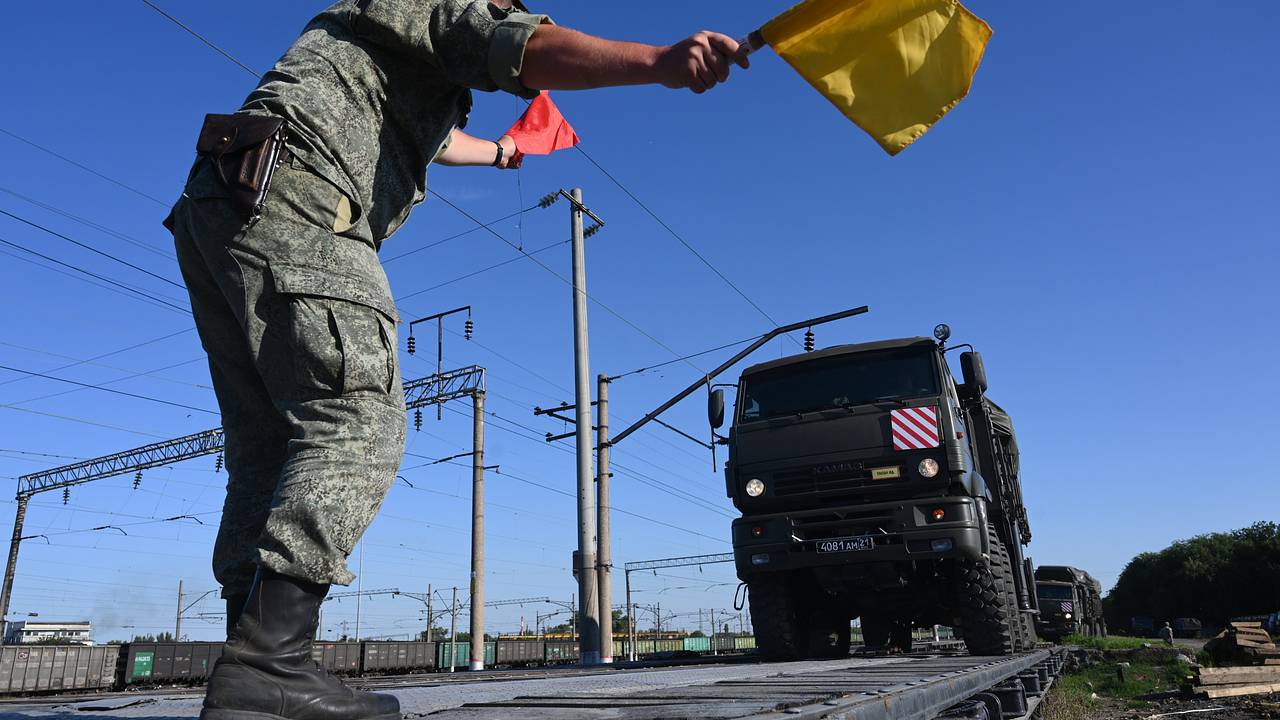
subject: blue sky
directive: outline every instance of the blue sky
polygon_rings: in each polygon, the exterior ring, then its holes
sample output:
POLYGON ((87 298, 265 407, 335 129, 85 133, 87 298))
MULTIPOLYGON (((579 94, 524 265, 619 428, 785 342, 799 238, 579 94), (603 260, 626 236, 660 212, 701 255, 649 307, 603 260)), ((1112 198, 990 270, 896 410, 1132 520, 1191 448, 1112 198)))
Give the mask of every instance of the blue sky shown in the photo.
MULTIPOLYGON (((818 329, 819 345, 928 333, 940 321, 985 353, 993 396, 1013 414, 1019 432, 1036 562, 1080 565, 1110 585, 1129 557, 1179 538, 1274 518, 1280 491, 1266 478, 1278 422, 1265 399, 1278 343, 1263 315, 1275 302, 1278 143, 1268 126, 1280 107, 1273 83, 1280 56, 1271 34, 1280 16, 1275 3, 1086 3, 1071 7, 975 0, 969 6, 996 30, 970 96, 915 146, 891 159, 768 51, 708 96, 643 87, 556 95, 595 159, 780 324, 866 303, 871 314, 818 329)), ((0 133, 0 208, 177 281, 163 207, 179 192, 203 113, 233 111, 254 84, 248 74, 137 1, 18 4, 0 33, 6 104, 0 127, 129 186, 128 190, 0 133)), ((573 399, 569 288, 531 262, 521 260, 402 301, 406 319, 470 303, 478 326, 474 343, 447 335, 446 365, 482 364, 490 371, 488 457, 508 474, 489 477, 489 599, 571 596, 574 501, 521 480, 573 492, 572 446, 547 447, 537 434, 563 429, 530 409, 573 399)), ((99 640, 171 629, 178 580, 198 593, 214 587, 207 559, 225 482, 210 457, 147 472, 137 491, 124 476, 33 499, 23 546, 12 613, 95 620, 99 640)), ((609 227, 589 241, 589 293, 671 348, 687 354, 761 333, 772 325, 582 156, 571 152, 528 160, 520 173, 432 168, 431 186, 480 219, 502 217, 561 187, 579 186, 609 227)), ((0 300, 5 307, 0 364, 216 410, 197 338, 184 314, 74 279, 8 245, 0 245, 0 300), (63 370, 54 368, 143 343, 147 345, 63 370)), ((216 415, 0 372, 0 479, 214 427, 216 415)), ((615 506, 686 530, 623 515, 615 518, 614 562, 726 551, 732 508, 705 452, 666 430, 643 430, 616 451, 615 506)), ((404 476, 365 540, 364 588, 466 587, 469 471, 408 457, 404 476)), ((740 35, 787 6, 786 0, 733 5, 656 2, 642 8, 558 0, 539 5, 563 24, 612 37, 668 43, 703 27, 740 35)), ((267 69, 321 4, 174 1, 162 5, 254 69, 267 69)), ((386 265, 398 298, 515 257, 498 238, 478 231, 386 265)), ((730 608, 735 583, 730 565, 636 577, 637 600, 688 615, 675 623, 695 627, 697 608, 730 608)), ((182 290, 2 216, 0 238, 184 305, 182 290)), ((671 354, 596 305, 590 319, 593 372, 616 374, 671 359, 671 354)), ((616 382, 610 391, 615 425, 639 417, 698 372, 681 363, 616 382)), ((475 227, 438 200, 423 205, 383 250, 390 257, 475 227)), ((410 452, 439 458, 469 445, 468 408, 462 403, 410 436, 410 452)), ((563 204, 495 226, 507 238, 536 248, 568 237, 563 204)), ((422 628, 412 601, 378 597, 362 606, 363 634, 404 635, 422 628)), ((522 107, 509 96, 478 95, 469 131, 496 137, 522 107)), ((489 630, 510 631, 553 607, 491 609, 489 630)), ((702 435, 702 403, 690 400, 671 415, 677 425, 702 435)), ((326 629, 354 620, 354 602, 326 605, 326 629)), ((403 362, 410 379, 432 373, 435 361, 424 352, 403 362)), ((219 625, 192 619, 183 624, 192 639, 215 639, 219 625)), ((539 256, 560 272, 568 271, 567 247, 539 256)), ((777 341, 756 359, 796 350, 777 341)), ((713 355, 692 361, 703 371, 719 362, 713 355)))

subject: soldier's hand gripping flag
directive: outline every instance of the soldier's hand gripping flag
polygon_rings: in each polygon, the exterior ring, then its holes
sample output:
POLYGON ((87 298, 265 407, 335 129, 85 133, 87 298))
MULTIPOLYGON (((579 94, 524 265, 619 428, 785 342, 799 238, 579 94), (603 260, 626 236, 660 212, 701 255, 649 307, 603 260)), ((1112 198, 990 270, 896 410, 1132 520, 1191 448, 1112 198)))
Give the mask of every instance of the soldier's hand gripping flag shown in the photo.
POLYGON ((550 98, 549 94, 544 91, 534 99, 518 121, 505 133, 514 139, 517 150, 509 166, 518 168, 526 154, 549 154, 557 150, 571 148, 579 143, 579 137, 550 98))
POLYGON ((745 53, 767 44, 850 119, 864 129, 891 155, 897 154, 925 132, 967 94, 992 29, 955 0, 806 0, 766 24, 743 41, 745 53))

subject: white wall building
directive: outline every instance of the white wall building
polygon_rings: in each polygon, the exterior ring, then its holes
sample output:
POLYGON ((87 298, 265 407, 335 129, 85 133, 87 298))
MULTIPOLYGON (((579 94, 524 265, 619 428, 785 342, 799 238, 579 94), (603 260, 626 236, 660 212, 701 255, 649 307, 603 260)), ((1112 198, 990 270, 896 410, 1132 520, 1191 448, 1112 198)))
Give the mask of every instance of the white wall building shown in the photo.
POLYGON ((56 639, 64 642, 88 645, 93 645, 91 622, 16 621, 8 623, 4 639, 5 644, 29 644, 56 639))

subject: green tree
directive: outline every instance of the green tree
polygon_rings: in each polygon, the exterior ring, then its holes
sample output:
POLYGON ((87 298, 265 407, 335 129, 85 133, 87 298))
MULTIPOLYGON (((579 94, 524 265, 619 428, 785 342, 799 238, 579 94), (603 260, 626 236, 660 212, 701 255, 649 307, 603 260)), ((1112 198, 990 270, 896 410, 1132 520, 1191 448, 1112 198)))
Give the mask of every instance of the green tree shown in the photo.
POLYGON ((1248 527, 1230 532, 1212 533, 1177 541, 1161 551, 1141 553, 1129 562, 1104 600, 1104 609, 1109 627, 1127 628, 1133 616, 1149 616, 1163 622, 1178 617, 1198 618, 1207 625, 1222 625, 1232 617, 1273 612, 1280 608, 1280 526, 1273 522, 1258 522, 1248 527))

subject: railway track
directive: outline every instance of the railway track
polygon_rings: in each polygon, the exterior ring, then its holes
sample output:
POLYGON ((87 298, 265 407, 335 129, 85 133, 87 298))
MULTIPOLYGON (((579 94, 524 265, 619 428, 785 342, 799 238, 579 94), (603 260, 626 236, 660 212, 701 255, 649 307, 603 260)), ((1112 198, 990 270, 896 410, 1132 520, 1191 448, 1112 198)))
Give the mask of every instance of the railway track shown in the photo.
POLYGON ((508 720, 673 720, 704 718, 711 720, 760 720, 792 717, 813 720, 931 720, 950 710, 956 718, 1003 720, 1030 716, 1062 668, 1062 650, 1054 647, 1007 658, 946 656, 863 658, 783 665, 781 672, 620 692, 610 688, 574 692, 557 689, 505 699, 468 702, 448 709, 425 707, 420 713, 406 712, 406 718, 431 716, 435 720, 475 720, 498 717, 508 720))
MULTIPOLYGON (((999 720, 1028 717, 1061 669, 1064 648, 1048 648, 1008 658, 937 654, 899 655, 858 655, 836 660, 765 663, 753 656, 666 660, 609 667, 519 669, 350 679, 352 685, 391 692, 400 698, 406 719, 431 716, 433 720, 474 720, 498 717, 515 720, 669 720, 688 718, 727 720, 798 718, 844 720, 932 720, 948 709, 965 711, 948 717, 999 720)), ((92 711, 96 718, 183 718, 198 715, 201 687, 73 696, 15 699, 0 704, 0 718, 7 720, 66 717, 65 711, 92 711)))

